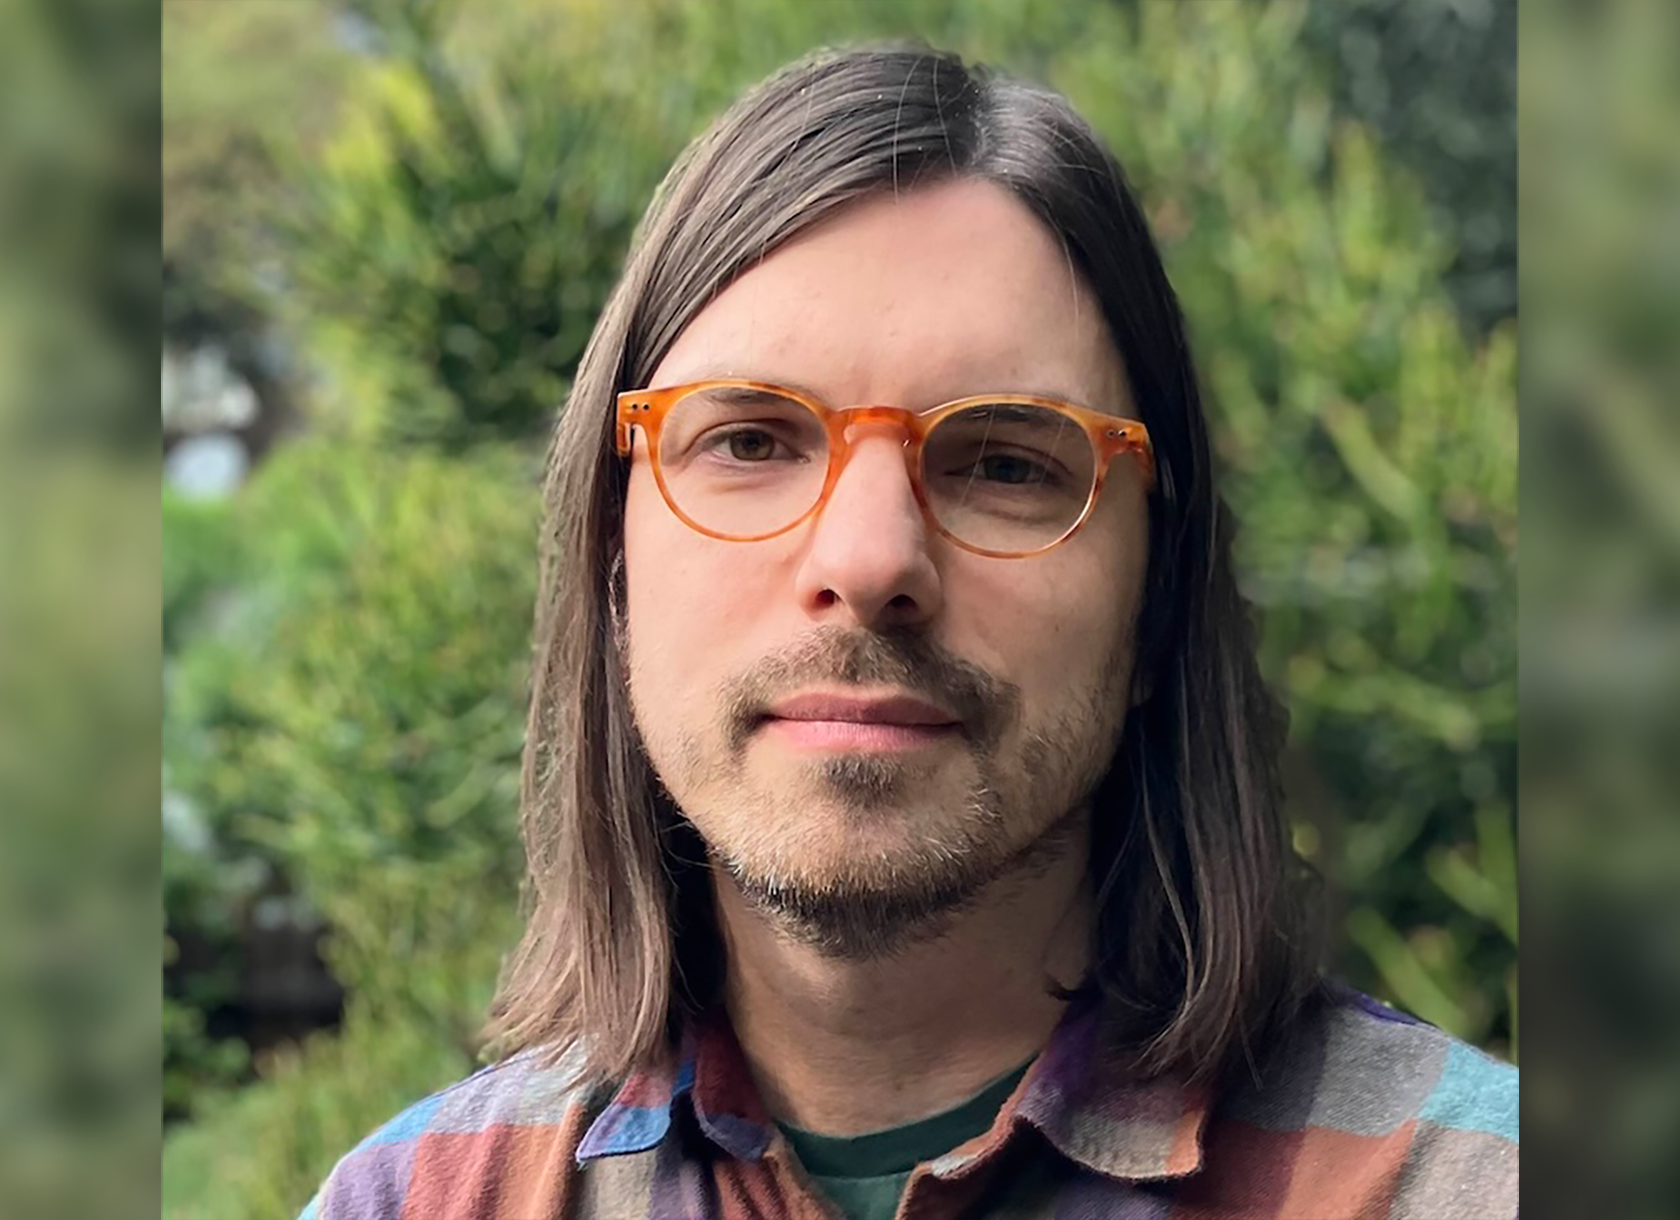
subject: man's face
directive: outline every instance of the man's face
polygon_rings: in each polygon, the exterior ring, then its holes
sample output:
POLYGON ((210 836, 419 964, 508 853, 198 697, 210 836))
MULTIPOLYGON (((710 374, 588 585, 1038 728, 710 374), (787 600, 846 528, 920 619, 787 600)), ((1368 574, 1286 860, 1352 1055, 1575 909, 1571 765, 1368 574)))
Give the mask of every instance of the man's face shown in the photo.
MULTIPOLYGON (((906 468, 902 432, 886 427, 854 435, 851 457, 821 514, 785 535, 744 544, 695 533, 666 507, 638 433, 625 507, 626 642, 634 713, 654 770, 729 879, 786 930, 838 956, 869 957, 939 927, 941 918, 1002 877, 1031 869, 1076 841, 1081 806, 1113 757, 1130 691, 1132 634, 1146 565, 1147 511, 1143 479, 1131 461, 1116 460, 1091 519, 1064 545, 1030 558, 986 558, 953 545, 925 525, 906 468)), ((962 180, 857 204, 777 251, 737 279, 692 321, 653 374, 653 387, 731 376, 802 388, 832 406, 889 405, 919 409, 988 391, 1040 394, 1120 415, 1134 415, 1123 370, 1095 300, 1050 232, 1001 187, 962 180)))

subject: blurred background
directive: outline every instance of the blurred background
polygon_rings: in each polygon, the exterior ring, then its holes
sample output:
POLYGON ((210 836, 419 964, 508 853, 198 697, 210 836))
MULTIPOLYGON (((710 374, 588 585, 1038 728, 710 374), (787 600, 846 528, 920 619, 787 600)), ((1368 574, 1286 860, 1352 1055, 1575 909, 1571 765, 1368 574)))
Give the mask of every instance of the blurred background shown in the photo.
POLYGON ((548 426, 652 188, 680 148, 744 87, 815 45, 912 35, 1058 88, 1102 131, 1138 186, 1194 331, 1247 588, 1264 613, 1264 665, 1294 712, 1287 773, 1297 849, 1326 877, 1339 973, 1525 1069, 1531 1177, 1554 1173, 1532 1215, 1667 1217, 1680 1208, 1680 818, 1674 817, 1680 720, 1680 425, 1674 409, 1680 312, 1679 12, 1654 1, 1596 6, 1493 0, 1154 3, 1137 0, 712 0, 498 0, 166 0, 161 10, 109 0, 0 5, 0 1029, 0 1216, 150 1215, 160 1113, 164 1215, 218 1220, 295 1214, 338 1155, 401 1107, 473 1068, 475 1030, 517 921, 516 789, 535 564, 536 478, 548 426), (1523 143, 1523 683, 1517 687, 1517 149, 1523 143), (1530 1002, 1517 1020, 1516 811, 1520 779, 1530 1002), (159 910, 164 930, 161 1010, 153 967, 159 910), (162 419, 162 531, 153 429, 162 419))

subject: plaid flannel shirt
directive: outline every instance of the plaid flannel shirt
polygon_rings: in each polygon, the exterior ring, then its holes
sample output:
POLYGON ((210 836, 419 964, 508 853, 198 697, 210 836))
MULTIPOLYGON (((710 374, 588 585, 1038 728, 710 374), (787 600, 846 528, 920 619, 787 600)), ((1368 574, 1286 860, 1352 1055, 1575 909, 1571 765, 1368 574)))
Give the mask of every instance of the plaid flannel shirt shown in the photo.
MULTIPOLYGON (((985 1134, 916 1169, 898 1209, 898 1220, 973 1218, 1183 1220, 1506 1220, 1517 1214, 1517 1071, 1431 1027, 1349 992, 1337 998, 1310 1012, 1258 1070, 1217 1095, 1165 1079, 1139 1084, 1102 1051, 1093 1009, 1073 1007, 985 1134)), ((690 1027, 666 1068, 635 1074, 613 1093, 582 1090, 567 1066, 543 1067, 531 1052, 492 1066, 404 1111, 344 1157, 300 1220, 836 1220, 839 1214, 814 1188, 764 1107, 727 1022, 690 1027)))

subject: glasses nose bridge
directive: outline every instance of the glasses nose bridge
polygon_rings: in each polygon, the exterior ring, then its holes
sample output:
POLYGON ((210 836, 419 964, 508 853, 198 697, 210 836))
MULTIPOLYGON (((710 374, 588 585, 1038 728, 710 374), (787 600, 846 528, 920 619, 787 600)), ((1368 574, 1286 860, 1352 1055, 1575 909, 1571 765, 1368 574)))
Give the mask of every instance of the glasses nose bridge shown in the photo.
POLYGON ((841 409, 831 409, 828 414, 828 428, 836 459, 836 476, 848 462, 858 440, 881 430, 893 430, 901 433, 905 459, 913 466, 913 459, 920 448, 925 429, 916 413, 906 408, 886 405, 860 405, 841 409))
POLYGON ((905 471, 913 498, 926 512, 926 506, 918 468, 920 450, 925 428, 915 412, 903 407, 867 404, 843 408, 829 408, 826 419, 831 449, 830 473, 822 499, 825 504, 850 466, 859 442, 875 436, 886 439, 885 433, 898 432, 905 471))
POLYGON ((908 440, 918 440, 922 431, 916 413, 906 408, 886 405, 860 405, 846 408, 832 409, 829 413, 831 429, 842 438, 858 427, 894 427, 904 431, 908 440))

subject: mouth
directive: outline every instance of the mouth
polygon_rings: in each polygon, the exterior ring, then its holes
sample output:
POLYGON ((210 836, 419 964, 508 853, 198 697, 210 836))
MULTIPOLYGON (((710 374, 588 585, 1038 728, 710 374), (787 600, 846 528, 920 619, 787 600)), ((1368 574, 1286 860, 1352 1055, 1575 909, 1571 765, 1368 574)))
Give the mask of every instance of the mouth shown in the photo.
POLYGON ((759 727, 781 743, 809 749, 890 752, 923 749, 955 739, 961 733, 962 721, 950 711, 928 701, 901 694, 875 696, 810 692, 779 701, 761 718, 759 727))

